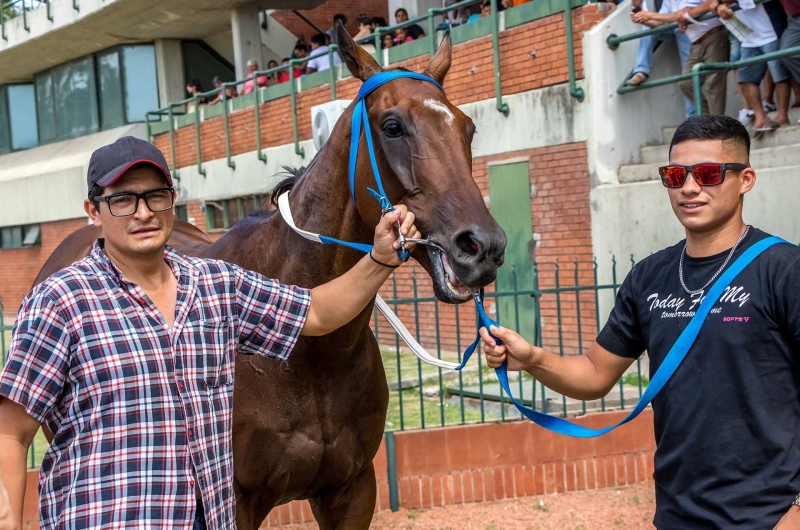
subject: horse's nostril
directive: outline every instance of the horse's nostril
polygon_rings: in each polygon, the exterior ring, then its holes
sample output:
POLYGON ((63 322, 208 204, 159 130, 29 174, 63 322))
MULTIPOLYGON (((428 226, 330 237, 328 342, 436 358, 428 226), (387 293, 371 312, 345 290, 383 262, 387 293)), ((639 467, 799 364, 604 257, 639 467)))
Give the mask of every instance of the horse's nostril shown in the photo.
POLYGON ((470 230, 463 231, 455 237, 454 242, 457 248, 462 252, 470 256, 475 256, 481 251, 482 247, 481 241, 476 237, 475 233, 470 230))

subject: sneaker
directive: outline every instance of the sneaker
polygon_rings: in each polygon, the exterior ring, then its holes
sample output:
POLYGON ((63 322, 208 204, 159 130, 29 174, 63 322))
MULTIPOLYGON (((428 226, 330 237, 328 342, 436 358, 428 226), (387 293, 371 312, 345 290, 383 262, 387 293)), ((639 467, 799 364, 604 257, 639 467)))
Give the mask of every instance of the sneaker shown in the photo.
POLYGON ((769 102, 765 100, 761 102, 763 107, 766 112, 772 112, 777 110, 775 103, 769 102))
POLYGON ((642 72, 636 72, 626 83, 626 85, 631 86, 637 86, 641 84, 646 81, 650 77, 648 75, 642 72))
POLYGON ((739 122, 746 126, 752 118, 753 119, 755 114, 754 111, 746 109, 742 109, 738 111, 738 118, 737 118, 739 122))

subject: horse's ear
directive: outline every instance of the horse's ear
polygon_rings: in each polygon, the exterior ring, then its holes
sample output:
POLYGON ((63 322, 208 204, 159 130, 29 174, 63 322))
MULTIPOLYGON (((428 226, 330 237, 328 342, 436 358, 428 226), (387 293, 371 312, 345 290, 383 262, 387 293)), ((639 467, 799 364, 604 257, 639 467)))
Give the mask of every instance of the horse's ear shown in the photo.
MULTIPOLYGON (((452 44, 449 31, 447 31, 438 49, 423 73, 436 80, 439 84, 443 84, 446 75, 449 69, 451 64, 452 48, 452 44)), ((435 34, 429 37, 436 38, 435 34)))
POLYGON ((336 21, 336 28, 338 39, 338 44, 339 50, 349 70, 354 77, 364 81, 373 75, 382 71, 382 69, 375 59, 353 40, 345 28, 341 21, 336 21))

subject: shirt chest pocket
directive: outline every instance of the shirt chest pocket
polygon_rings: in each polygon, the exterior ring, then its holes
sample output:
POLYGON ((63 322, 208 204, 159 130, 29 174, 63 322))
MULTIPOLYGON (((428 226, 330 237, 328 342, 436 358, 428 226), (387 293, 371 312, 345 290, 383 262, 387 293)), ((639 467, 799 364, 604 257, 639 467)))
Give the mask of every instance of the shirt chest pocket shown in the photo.
POLYGON ((234 319, 221 319, 200 321, 189 327, 189 344, 185 350, 185 363, 190 373, 194 372, 195 378, 204 382, 207 387, 218 387, 232 384, 234 379, 235 356, 237 345, 236 325, 234 319))

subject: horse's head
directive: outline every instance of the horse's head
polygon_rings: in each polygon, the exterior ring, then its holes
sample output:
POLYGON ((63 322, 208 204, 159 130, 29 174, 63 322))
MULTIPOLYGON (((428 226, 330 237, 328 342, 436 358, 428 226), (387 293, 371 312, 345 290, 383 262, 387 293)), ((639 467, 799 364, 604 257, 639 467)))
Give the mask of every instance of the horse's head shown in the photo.
MULTIPOLYGON (((505 233, 489 213, 472 175, 471 141, 476 130, 472 120, 450 102, 436 84, 413 79, 399 78, 378 88, 367 97, 365 102, 379 169, 389 201, 406 204, 416 215, 416 224, 423 235, 444 248, 445 252, 429 247, 418 246, 413 255, 432 277, 436 296, 444 302, 457 303, 470 299, 470 290, 486 286, 496 278, 498 267, 502 265, 506 241, 505 233)), ((375 187, 365 139, 360 140, 355 189, 359 213, 367 224, 374 226, 380 213, 379 205, 367 192, 367 187, 375 187)), ((340 23, 337 29, 340 52, 353 76, 363 81, 383 70, 370 54, 356 44, 340 23)), ((452 45, 448 34, 423 73, 442 84, 450 66, 452 45)), ((349 126, 350 120, 341 120, 349 126)))

